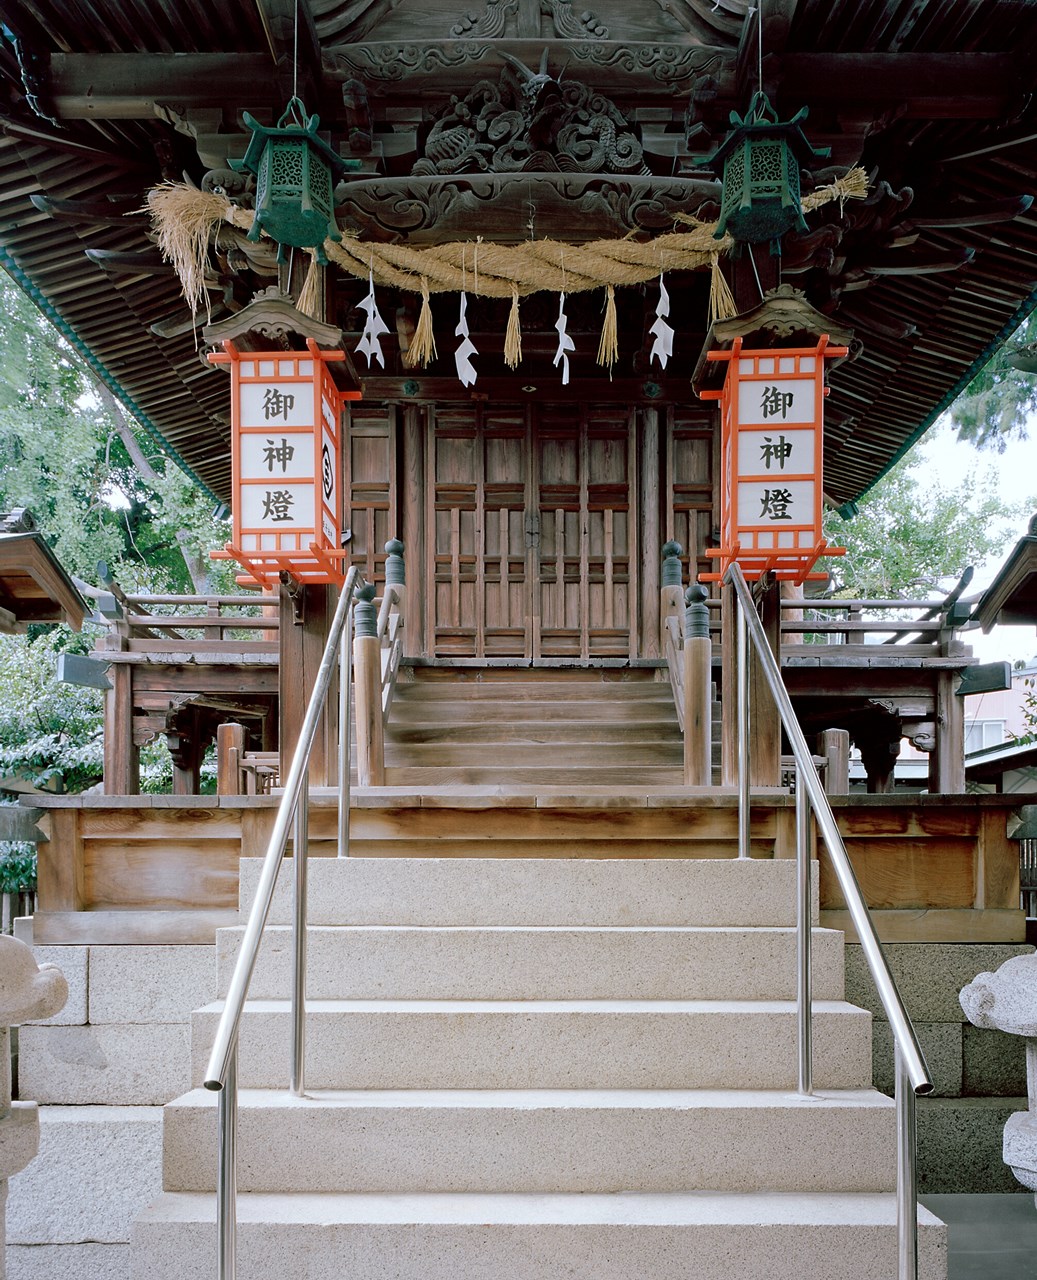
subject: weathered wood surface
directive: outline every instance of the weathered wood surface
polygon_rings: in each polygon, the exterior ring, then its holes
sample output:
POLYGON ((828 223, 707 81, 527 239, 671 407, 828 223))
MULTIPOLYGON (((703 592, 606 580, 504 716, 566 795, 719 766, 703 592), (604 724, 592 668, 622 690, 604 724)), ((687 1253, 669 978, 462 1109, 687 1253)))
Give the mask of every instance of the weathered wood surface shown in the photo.
MULTIPOLYGON (((277 807, 274 797, 241 797, 156 806, 155 798, 46 797, 40 803, 50 840, 40 845, 39 898, 46 940, 189 941, 211 927, 206 912, 234 911, 239 857, 265 854, 277 807)), ((638 791, 629 775, 623 788, 571 791, 563 786, 522 789, 439 787, 416 794, 411 788, 360 788, 354 793, 351 820, 352 854, 375 857, 732 857, 737 849, 736 799, 730 793, 699 793, 680 787, 638 791)), ((834 797, 834 809, 865 896, 875 909, 879 935, 888 940, 1016 941, 1022 938, 1017 845, 1006 836, 1012 801, 1002 797, 847 797, 834 797)), ((751 818, 753 857, 790 856, 794 853, 794 811, 791 797, 776 793, 755 798, 751 818)), ((334 795, 317 792, 311 798, 310 855, 334 856, 337 824, 334 795)), ((818 875, 823 923, 842 928, 845 914, 823 849, 818 875)))

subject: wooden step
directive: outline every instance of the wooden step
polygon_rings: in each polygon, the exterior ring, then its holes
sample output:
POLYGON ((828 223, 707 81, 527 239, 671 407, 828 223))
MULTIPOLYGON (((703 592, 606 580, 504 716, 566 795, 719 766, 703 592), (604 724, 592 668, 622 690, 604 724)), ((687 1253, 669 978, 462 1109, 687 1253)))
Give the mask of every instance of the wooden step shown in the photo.
POLYGON ((534 721, 508 722, 445 723, 440 721, 395 724, 391 720, 386 729, 386 742, 398 745, 415 745, 493 743, 526 746, 541 744, 582 743, 598 745, 649 744, 683 743, 675 718, 672 722, 632 720, 617 723, 610 721, 553 721, 544 725, 534 721))
POLYGON ((386 767, 386 781, 387 785, 433 787, 437 785, 559 785, 579 787, 591 784, 633 788, 638 787, 679 787, 683 782, 683 769, 677 766, 657 765, 567 767, 563 764, 549 765, 537 767, 528 765, 511 767, 507 765, 429 767, 413 766, 386 767))
POLYGON ((564 763, 565 768, 591 771, 612 766, 676 766, 682 763, 682 745, 678 742, 633 742, 591 743, 572 739, 561 749, 553 750, 546 744, 498 741, 490 752, 485 742, 454 743, 450 741, 444 742, 398 744, 386 742, 385 758, 386 766, 451 768, 457 766, 516 768, 552 768, 564 763))
POLYGON ((626 700, 667 701, 672 705, 672 694, 668 684, 653 681, 635 682, 557 682, 529 679, 510 681, 488 680, 458 681, 436 683, 402 682, 397 685, 395 696, 404 700, 419 699, 424 701, 470 699, 487 699, 505 701, 529 699, 540 701, 601 701, 606 703, 626 700))
POLYGON ((449 723, 496 721, 519 723, 606 721, 610 723, 635 722, 639 723, 676 724, 676 714, 672 699, 621 700, 612 702, 545 700, 498 701, 491 699, 464 699, 459 693, 456 698, 425 701, 418 697, 400 698, 398 691, 391 709, 390 727, 396 724, 449 723))

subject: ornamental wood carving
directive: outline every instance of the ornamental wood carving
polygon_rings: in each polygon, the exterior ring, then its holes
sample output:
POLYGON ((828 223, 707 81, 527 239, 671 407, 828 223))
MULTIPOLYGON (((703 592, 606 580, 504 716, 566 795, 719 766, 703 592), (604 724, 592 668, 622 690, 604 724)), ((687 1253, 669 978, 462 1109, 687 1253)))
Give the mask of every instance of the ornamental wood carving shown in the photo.
MULTIPOLYGON (((405 82, 408 92, 464 93, 477 75, 485 76, 501 66, 502 51, 529 65, 538 63, 544 47, 543 40, 452 40, 409 42, 389 41, 339 45, 324 49, 324 71, 330 78, 362 80, 372 95, 394 94, 400 82, 405 82)), ((708 45, 587 39, 568 41, 564 47, 565 75, 596 88, 608 88, 611 94, 660 94, 669 101, 668 90, 679 89, 686 93, 704 77, 722 78, 734 70, 735 50, 708 45)))
POLYGON ((641 144, 634 130, 611 100, 577 81, 557 81, 543 69, 537 74, 509 57, 516 70, 506 69, 497 84, 485 79, 478 82, 463 99, 455 98, 427 136, 424 155, 411 170, 417 176, 487 172, 570 172, 648 175, 641 144))
POLYGON ((570 242, 624 235, 629 231, 656 232, 672 230, 675 213, 694 213, 704 221, 713 221, 719 209, 719 185, 708 180, 664 179, 646 176, 555 173, 478 174, 369 180, 344 184, 337 191, 336 214, 342 229, 380 240, 405 238, 415 246, 449 237, 469 238, 473 224, 498 243, 514 243, 530 237, 530 223, 537 238, 564 233, 570 242))

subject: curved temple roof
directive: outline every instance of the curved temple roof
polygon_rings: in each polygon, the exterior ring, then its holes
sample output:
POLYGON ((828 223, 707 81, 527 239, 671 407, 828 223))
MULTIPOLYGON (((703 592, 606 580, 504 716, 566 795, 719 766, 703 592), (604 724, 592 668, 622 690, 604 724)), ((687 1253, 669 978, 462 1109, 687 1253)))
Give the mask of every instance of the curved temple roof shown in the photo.
MULTIPOLYGON (((714 218, 716 187, 693 163, 725 138, 730 110, 742 111, 761 80, 783 119, 808 105, 805 133, 815 146, 831 146, 833 168, 862 163, 872 179, 868 199, 811 214, 809 232, 785 238, 781 277, 862 344, 859 356, 832 372, 825 485, 837 503, 857 497, 918 437, 1037 298, 1037 222, 1028 200, 1037 190, 1037 5, 1020 0, 949 0, 921 5, 903 0, 762 0, 763 38, 745 0, 672 0, 667 4, 554 0, 301 0, 298 40, 293 29, 294 0, 0 0, 0 260, 170 452, 217 496, 229 493, 229 443, 225 383, 204 365, 177 278, 157 254, 140 208, 151 185, 222 168, 248 144, 241 112, 272 122, 296 87, 336 150, 363 163, 337 190, 342 229, 382 239, 594 238, 612 218, 612 235, 671 230, 674 204, 714 218), (482 83, 478 112, 495 93, 517 119, 518 140, 540 167, 516 180, 493 171, 502 153, 452 154, 469 143, 446 119, 428 147, 433 126, 482 83), (539 131, 546 103, 574 103, 583 90, 604 124, 567 151, 556 133, 539 131), (596 146, 606 158, 589 178, 572 174, 596 146)), ((668 279, 677 338, 662 394, 685 397, 706 331, 704 279, 668 279)), ((227 315, 272 281, 269 256, 236 242, 216 253, 208 286, 215 317, 227 315)), ((620 379, 650 378, 642 339, 656 302, 650 287, 619 290, 620 379)), ((554 318, 549 305, 522 304, 526 372, 549 361, 554 318)), ((601 378, 594 359, 601 297, 589 298, 569 329, 586 332, 573 363, 576 379, 601 378)), ((360 335, 356 311, 367 284, 335 282, 331 304, 352 348, 360 335)), ((398 395, 407 376, 393 334, 386 373, 370 391, 398 395)), ((502 334, 507 308, 487 305, 469 313, 486 334, 502 334)), ((455 307, 434 302, 438 322, 452 335, 455 307)), ((492 386, 505 390, 507 372, 498 357, 492 386)), ((452 360, 428 372, 452 376, 452 360)))

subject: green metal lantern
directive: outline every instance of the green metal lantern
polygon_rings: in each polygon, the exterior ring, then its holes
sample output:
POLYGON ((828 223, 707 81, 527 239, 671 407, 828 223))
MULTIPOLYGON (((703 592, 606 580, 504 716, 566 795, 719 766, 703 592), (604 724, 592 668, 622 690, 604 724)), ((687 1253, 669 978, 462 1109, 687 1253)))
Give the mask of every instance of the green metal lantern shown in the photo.
POLYGON ((255 218, 246 238, 257 242, 263 231, 282 246, 315 249, 318 263, 328 265, 322 246, 327 237, 337 242, 342 238, 335 221, 333 191, 336 180, 346 171, 360 167, 360 160, 343 160, 317 133, 319 118, 316 114, 307 119, 302 101, 294 96, 275 128, 264 127, 247 112, 242 117, 253 133, 243 160, 230 160, 233 169, 248 172, 256 177, 255 218))
POLYGON ((735 129, 706 163, 712 166, 724 160, 721 214, 714 236, 719 240, 727 233, 737 242, 752 243, 769 240, 772 254, 781 254, 781 237, 789 230, 807 230, 807 225, 802 215, 799 171, 800 165, 829 156, 831 148, 813 148, 803 133, 799 123, 809 114, 805 106, 790 121, 780 122, 765 93, 759 92, 754 95, 744 119, 732 111, 730 119, 735 129))

